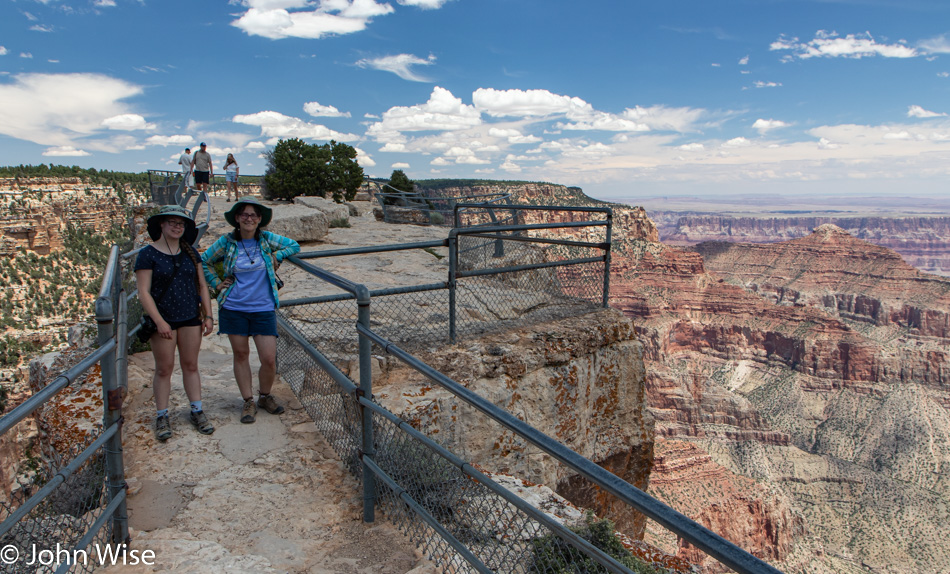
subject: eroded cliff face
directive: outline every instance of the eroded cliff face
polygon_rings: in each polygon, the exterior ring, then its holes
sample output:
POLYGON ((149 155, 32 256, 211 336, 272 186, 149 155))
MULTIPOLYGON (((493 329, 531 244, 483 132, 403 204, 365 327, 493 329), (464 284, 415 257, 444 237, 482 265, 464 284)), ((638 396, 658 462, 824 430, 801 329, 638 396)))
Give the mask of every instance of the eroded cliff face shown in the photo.
POLYGON ((950 339, 950 280, 920 272, 892 251, 857 239, 835 225, 825 224, 806 237, 770 245, 757 244, 701 243, 692 248, 703 256, 707 269, 749 290, 756 292, 778 304, 799 304, 817 308, 848 320, 865 322, 878 327, 894 326, 913 336, 920 335, 950 339))
POLYGON ((124 212, 113 188, 106 186, 91 186, 80 178, 0 178, 0 200, 5 208, 0 216, 0 255, 10 255, 19 250, 28 250, 45 255, 63 248, 62 234, 65 226, 70 225, 93 232, 105 233, 114 225, 123 223, 124 212))
POLYGON ((950 276, 950 217, 902 217, 896 218, 874 217, 737 217, 703 214, 687 214, 668 212, 657 212, 656 217, 663 241, 679 244, 691 244, 709 241, 721 241, 751 243, 768 243, 806 237, 821 225, 832 224, 844 230, 855 238, 893 250, 915 268, 928 273, 950 276))
POLYGON ((888 284, 894 301, 933 301, 930 313, 942 313, 940 299, 925 294, 939 278, 917 277, 916 270, 885 274, 899 258, 870 244, 855 243, 839 261, 825 261, 815 243, 836 250, 834 236, 797 240, 812 246, 784 259, 776 252, 783 244, 761 245, 715 265, 733 272, 728 279, 706 271, 698 253, 646 242, 640 250, 613 258, 627 260, 612 280, 612 303, 635 317, 647 359, 647 397, 657 421, 657 453, 664 452, 671 440, 686 440, 722 467, 740 493, 743 480, 754 479, 776 497, 762 497, 763 503, 784 501, 802 523, 768 520, 775 511, 741 503, 756 515, 717 525, 713 508, 731 508, 737 503, 729 489, 705 490, 698 497, 709 501, 709 509, 687 508, 697 500, 693 480, 707 472, 702 456, 692 456, 668 483, 661 478, 664 467, 658 463, 651 478, 651 491, 736 542, 749 532, 769 532, 749 524, 784 524, 792 545, 764 538, 757 543, 777 550, 768 559, 788 571, 859 572, 865 565, 883 572, 933 571, 932 564, 949 564, 950 554, 941 540, 950 533, 946 525, 950 426, 946 426, 949 385, 946 340, 888 323, 880 327, 823 309, 822 297, 805 289, 806 278, 823 268, 839 277, 814 279, 813 285, 835 285, 836 292, 874 297, 873 284, 888 284), (766 284, 780 286, 784 272, 796 279, 797 300, 780 299, 766 284), (916 517, 914 526, 900 516, 900 508, 916 517), (701 461, 691 473, 689 461, 701 461), (774 278, 763 270, 777 268, 774 278), (850 282, 852 290, 839 289, 850 282))
MULTIPOLYGON (((636 338, 631 321, 615 310, 607 309, 582 316, 537 325, 418 355, 426 363, 538 429, 640 488, 647 489, 653 454, 653 419, 646 407, 644 366, 641 345, 636 338)), ((418 374, 400 365, 391 365, 373 386, 380 403, 423 428, 463 458, 495 472, 523 477, 531 482, 548 485, 575 504, 612 518, 621 529, 634 537, 643 536, 644 520, 575 476, 574 472, 439 388, 426 384, 418 374)))
MULTIPOLYGON (((946 305, 939 278, 918 275, 891 252, 862 241, 837 246, 843 236, 826 233, 806 240, 786 262, 766 244, 754 258, 749 252, 722 262, 722 268, 734 267, 734 277, 709 272, 700 253, 658 243, 649 224, 619 232, 626 240, 613 244, 610 304, 634 319, 646 363, 646 401, 656 421, 655 463, 650 476, 650 493, 787 572, 939 572, 950 560, 950 517, 947 482, 950 471, 947 344, 941 330, 946 305), (822 254, 828 248, 841 250, 839 260, 826 260, 822 254), (815 275, 821 269, 837 276, 815 275)), ((647 525, 646 539, 667 551, 702 564, 710 572, 722 568, 660 529, 647 525)))

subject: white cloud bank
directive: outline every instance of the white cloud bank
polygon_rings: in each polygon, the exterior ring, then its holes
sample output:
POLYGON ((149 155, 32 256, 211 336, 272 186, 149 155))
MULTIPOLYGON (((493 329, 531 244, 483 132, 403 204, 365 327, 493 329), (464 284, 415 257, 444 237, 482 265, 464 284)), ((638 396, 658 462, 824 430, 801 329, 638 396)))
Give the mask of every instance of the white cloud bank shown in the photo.
MULTIPOLYGON (((292 38, 319 39, 327 36, 349 34, 363 31, 373 18, 393 13, 395 10, 390 4, 367 0, 232 0, 232 3, 248 8, 232 25, 248 34, 274 39, 292 38)), ((436 9, 442 7, 448 0, 399 0, 398 4, 426 9, 436 9)))
POLYGON ((135 116, 122 100, 142 94, 142 87, 120 79, 98 74, 21 74, 13 77, 13 83, 0 84, 0 101, 5 103, 0 108, 0 133, 16 138, 44 145, 59 146, 75 146, 77 139, 99 133, 104 129, 128 129, 116 126, 122 124, 129 125, 129 119, 135 116), (110 127, 106 122, 111 120, 114 125, 110 127), (71 94, 68 99, 61 94, 71 94))
POLYGON ((317 140, 354 141, 359 139, 357 135, 338 132, 319 124, 313 124, 294 117, 289 116, 273 111, 263 111, 252 114, 244 115, 236 115, 231 120, 237 123, 261 127, 261 135, 273 138, 295 138, 317 140))
POLYGON ((843 37, 834 32, 819 30, 816 34, 815 38, 807 42, 802 42, 797 38, 781 37, 770 45, 770 50, 775 51, 787 50, 792 52, 792 56, 801 59, 820 57, 832 58, 836 57, 853 58, 857 59, 865 57, 879 56, 891 58, 910 58, 918 56, 920 52, 903 42, 892 44, 880 44, 867 32, 860 34, 849 34, 843 37))

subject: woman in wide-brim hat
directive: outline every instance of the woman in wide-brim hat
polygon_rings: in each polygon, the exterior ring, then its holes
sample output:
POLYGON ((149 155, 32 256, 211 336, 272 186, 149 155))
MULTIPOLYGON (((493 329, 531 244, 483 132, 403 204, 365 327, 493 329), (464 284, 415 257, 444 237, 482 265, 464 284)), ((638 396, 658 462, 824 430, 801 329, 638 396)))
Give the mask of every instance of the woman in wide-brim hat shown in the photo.
POLYGON ((285 410, 270 393, 276 376, 276 310, 279 306, 276 270, 282 260, 298 252, 301 246, 294 240, 262 229, 270 223, 273 211, 249 196, 236 202, 223 217, 235 230, 219 238, 202 255, 205 278, 210 286, 218 290, 219 316, 219 333, 227 335, 232 346, 234 375, 244 401, 241 418, 241 423, 254 423, 258 406, 273 414, 279 414, 285 410), (249 361, 251 337, 253 338, 261 364, 258 374, 259 398, 256 404, 253 399, 252 374, 249 361), (217 274, 215 266, 221 262, 222 275, 217 274))
POLYGON ((177 348, 185 391, 191 404, 190 420, 201 434, 212 434, 214 429, 202 407, 198 356, 202 336, 212 333, 213 327, 209 290, 201 269, 200 259, 192 244, 197 235, 196 224, 187 211, 178 205, 167 205, 147 219, 147 229, 152 242, 139 252, 134 266, 139 297, 145 314, 154 322, 155 331, 149 340, 154 358, 153 392, 156 409, 155 436, 162 442, 173 436, 168 411, 175 352, 177 348))

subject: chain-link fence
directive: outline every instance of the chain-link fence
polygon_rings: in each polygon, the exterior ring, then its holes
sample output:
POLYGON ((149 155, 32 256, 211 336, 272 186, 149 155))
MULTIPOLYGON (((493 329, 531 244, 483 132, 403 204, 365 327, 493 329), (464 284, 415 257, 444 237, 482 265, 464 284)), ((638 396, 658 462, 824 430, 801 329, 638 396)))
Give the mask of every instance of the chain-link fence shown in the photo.
POLYGON ((0 501, 0 572, 88 572, 103 564, 103 557, 116 555, 128 540, 125 481, 121 450, 120 415, 124 395, 127 341, 126 300, 121 278, 119 248, 113 247, 96 304, 96 316, 99 327, 98 348, 40 388, 29 398, 0 419, 0 437, 11 445, 17 444, 16 435, 32 424, 39 424, 43 433, 22 455, 14 468, 15 477, 9 500, 0 501), (83 392, 87 398, 94 392, 89 389, 78 390, 86 378, 97 373, 101 378, 102 422, 81 430, 71 426, 84 421, 66 420, 71 416, 63 396, 71 392, 83 392))
POLYGON ((355 383, 318 351, 282 316, 279 321, 278 363, 281 376, 287 382, 326 439, 354 475, 361 479, 371 472, 374 495, 369 498, 389 520, 406 533, 445 572, 497 572, 528 573, 660 571, 630 569, 633 565, 647 567, 629 556, 612 557, 558 521, 529 504, 404 421, 361 394, 355 383), (366 457, 367 446, 363 444, 366 417, 372 421, 372 457, 366 457))
MULTIPOLYGON (((483 223, 493 222, 497 224, 508 220, 511 216, 506 208, 510 203, 510 194, 504 193, 475 194, 455 196, 446 195, 433 190, 421 191, 403 191, 384 183, 380 190, 376 192, 375 197, 381 208, 384 221, 388 223, 409 223, 453 227, 461 226, 456 221, 456 205, 474 203, 484 208, 478 215, 484 217, 483 223)), ((470 221, 461 225, 471 225, 470 221)))

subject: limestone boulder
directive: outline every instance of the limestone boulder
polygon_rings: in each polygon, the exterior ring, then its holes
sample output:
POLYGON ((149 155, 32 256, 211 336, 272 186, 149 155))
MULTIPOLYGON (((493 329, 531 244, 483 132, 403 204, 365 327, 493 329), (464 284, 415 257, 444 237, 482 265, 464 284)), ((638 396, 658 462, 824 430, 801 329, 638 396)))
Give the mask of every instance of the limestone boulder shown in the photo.
POLYGON ((337 203, 331 200, 316 196, 298 196, 294 198, 294 205, 301 205, 318 210, 326 214, 329 221, 345 221, 349 224, 350 209, 345 204, 337 203))
POLYGON ((329 219, 325 213, 317 209, 295 204, 296 205, 279 205, 273 206, 273 217, 266 230, 294 239, 299 242, 322 242, 327 240, 329 229, 329 219))

